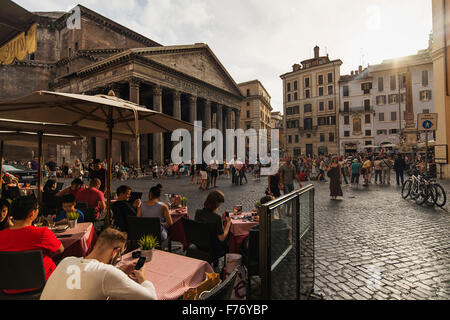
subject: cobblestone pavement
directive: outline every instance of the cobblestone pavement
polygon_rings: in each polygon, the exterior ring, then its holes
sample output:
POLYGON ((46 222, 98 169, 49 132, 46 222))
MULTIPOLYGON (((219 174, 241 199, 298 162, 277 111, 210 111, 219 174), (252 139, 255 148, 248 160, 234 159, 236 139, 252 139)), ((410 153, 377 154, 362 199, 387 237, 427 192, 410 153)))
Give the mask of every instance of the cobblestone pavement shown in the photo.
MULTIPOLYGON (((371 184, 368 188, 343 186, 344 196, 342 201, 329 200, 329 183, 314 183, 316 187, 315 206, 315 293, 321 294, 325 299, 450 299, 450 212, 440 209, 421 206, 401 198, 399 189, 396 185, 384 186, 371 184)), ((121 184, 128 184, 136 191, 143 192, 146 200, 149 188, 159 182, 163 184, 163 193, 178 193, 188 197, 188 205, 191 218, 193 218, 195 210, 202 207, 208 192, 198 191, 198 185, 190 185, 187 178, 156 180, 147 177, 142 179, 123 182, 113 181, 113 190, 121 184)), ((242 186, 232 186, 230 180, 218 179, 218 188, 226 194, 226 200, 221 209, 226 210, 236 204, 242 204, 245 212, 253 209, 255 201, 262 197, 267 184, 264 176, 261 182, 255 182, 249 176, 249 183, 242 186)), ((444 182, 446 190, 450 190, 450 183, 444 182)))

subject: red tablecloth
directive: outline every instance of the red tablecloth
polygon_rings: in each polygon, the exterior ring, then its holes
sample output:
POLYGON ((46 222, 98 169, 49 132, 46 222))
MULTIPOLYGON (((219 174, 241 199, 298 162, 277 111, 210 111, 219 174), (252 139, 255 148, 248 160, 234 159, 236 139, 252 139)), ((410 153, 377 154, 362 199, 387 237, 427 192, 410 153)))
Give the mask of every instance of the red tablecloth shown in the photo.
POLYGON ((172 226, 170 227, 168 231, 172 241, 177 241, 182 243, 185 250, 187 246, 187 241, 185 235, 184 229, 182 221, 182 217, 189 219, 189 215, 187 207, 183 208, 178 209, 180 210, 174 209, 170 209, 170 214, 172 218, 173 222, 172 226))
MULTIPOLYGON (((240 220, 242 219, 236 220, 232 219, 231 222, 229 241, 229 253, 240 253, 240 249, 242 242, 248 235, 251 228, 260 223, 258 222, 249 221, 245 220, 240 220)), ((251 212, 245 212, 240 215, 242 216, 251 215, 251 212)))
POLYGON ((72 229, 70 228, 65 231, 61 233, 54 233, 57 235, 71 235, 71 237, 63 238, 58 238, 61 242, 64 247, 64 252, 53 257, 53 260, 57 263, 66 257, 72 256, 79 257, 84 257, 88 255, 92 250, 97 238, 97 235, 92 223, 78 223, 76 228, 72 229))
MULTIPOLYGON (((154 286, 159 300, 176 300, 183 296, 184 292, 191 288, 196 288, 206 277, 205 273, 212 273, 214 272, 210 264, 205 261, 195 259, 155 249, 152 260, 144 265, 145 275, 146 279, 152 282, 154 286)), ((127 264, 138 260, 132 258, 132 253, 128 253, 122 257, 121 263, 127 264)))

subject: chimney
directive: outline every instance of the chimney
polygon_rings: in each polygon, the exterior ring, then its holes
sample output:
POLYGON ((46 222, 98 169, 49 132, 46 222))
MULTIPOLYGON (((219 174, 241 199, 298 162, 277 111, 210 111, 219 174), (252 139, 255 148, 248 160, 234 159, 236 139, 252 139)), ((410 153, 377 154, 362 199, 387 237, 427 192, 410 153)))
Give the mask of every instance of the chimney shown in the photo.
POLYGON ((315 46, 314 49, 314 58, 319 58, 319 56, 320 48, 317 46, 315 46))
POLYGON ((356 70, 355 73, 356 77, 359 73, 358 70, 356 70))
POLYGON ((294 72, 297 71, 301 69, 301 66, 298 64, 294 64, 292 67, 292 68, 294 72))
POLYGON ((354 76, 354 71, 352 70, 351 72, 351 76, 354 76))
POLYGON ((359 73, 362 73, 362 66, 360 64, 358 71, 359 69, 359 73))

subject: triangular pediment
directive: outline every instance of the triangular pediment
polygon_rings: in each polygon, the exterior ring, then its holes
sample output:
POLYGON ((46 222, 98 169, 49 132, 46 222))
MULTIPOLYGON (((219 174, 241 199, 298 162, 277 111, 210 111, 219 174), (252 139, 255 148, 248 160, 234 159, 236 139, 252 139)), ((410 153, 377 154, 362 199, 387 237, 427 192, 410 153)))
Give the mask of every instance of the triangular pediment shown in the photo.
POLYGON ((207 45, 201 44, 202 45, 184 46, 161 47, 138 49, 141 56, 197 79, 215 86, 235 95, 242 96, 237 85, 225 69, 212 52, 207 45))

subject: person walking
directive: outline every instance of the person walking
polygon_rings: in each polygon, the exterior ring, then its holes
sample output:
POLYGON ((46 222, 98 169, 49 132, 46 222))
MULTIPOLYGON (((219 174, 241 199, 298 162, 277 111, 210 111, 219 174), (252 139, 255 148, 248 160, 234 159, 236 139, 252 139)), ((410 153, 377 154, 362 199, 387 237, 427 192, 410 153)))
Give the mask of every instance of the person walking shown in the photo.
POLYGON ((371 162, 367 156, 364 157, 364 162, 362 166, 362 173, 364 177, 364 182, 363 186, 367 186, 369 185, 371 170, 372 166, 371 162))
POLYGON ((406 164, 404 159, 403 156, 399 155, 398 154, 394 163, 394 169, 396 173, 396 179, 397 185, 400 185, 400 180, 402 185, 403 185, 404 181, 404 171, 406 167, 406 164))
POLYGON ((327 171, 330 178, 330 195, 332 200, 336 200, 338 196, 342 198, 343 194, 341 187, 342 177, 342 170, 337 157, 333 157, 331 164, 328 167, 327 171))
POLYGON ((351 181, 352 185, 356 182, 357 187, 359 183, 359 179, 361 172, 362 166, 358 159, 356 158, 355 158, 351 166, 351 173, 352 171, 351 181))
POLYGON ((291 164, 291 159, 287 156, 285 163, 286 164, 283 164, 279 170, 280 176, 280 186, 281 188, 284 192, 284 194, 288 194, 294 190, 294 179, 297 179, 300 187, 301 189, 302 185, 295 167, 291 164))
POLYGON ((375 179, 375 183, 376 185, 379 180, 380 185, 382 182, 382 168, 381 164, 382 164, 381 158, 377 157, 374 162, 375 179))
POLYGON ((340 157, 339 160, 339 164, 341 168, 342 174, 343 177, 346 185, 349 185, 347 178, 347 167, 346 162, 343 157, 340 157))
POLYGON ((385 156, 381 163, 382 171, 382 183, 385 184, 390 184, 390 172, 393 167, 394 164, 390 156, 385 156))

